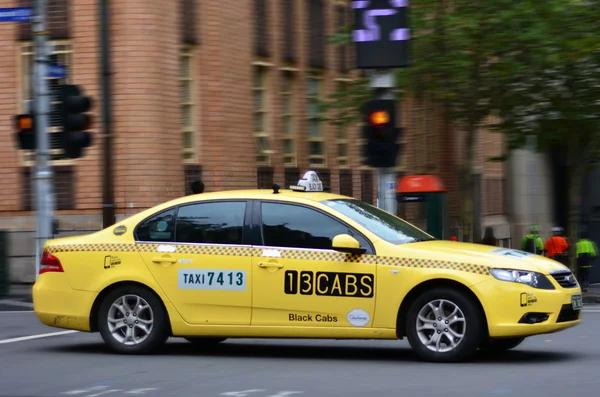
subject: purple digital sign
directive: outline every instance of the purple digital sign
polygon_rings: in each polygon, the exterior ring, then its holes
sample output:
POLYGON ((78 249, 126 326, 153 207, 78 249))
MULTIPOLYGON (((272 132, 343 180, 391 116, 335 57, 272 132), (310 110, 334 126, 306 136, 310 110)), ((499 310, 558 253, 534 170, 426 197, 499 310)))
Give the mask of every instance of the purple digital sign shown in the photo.
POLYGON ((408 42, 410 38, 410 32, 407 21, 408 0, 357 0, 352 2, 352 7, 355 12, 355 29, 351 34, 356 47, 358 68, 386 68, 407 66, 407 58, 408 42))

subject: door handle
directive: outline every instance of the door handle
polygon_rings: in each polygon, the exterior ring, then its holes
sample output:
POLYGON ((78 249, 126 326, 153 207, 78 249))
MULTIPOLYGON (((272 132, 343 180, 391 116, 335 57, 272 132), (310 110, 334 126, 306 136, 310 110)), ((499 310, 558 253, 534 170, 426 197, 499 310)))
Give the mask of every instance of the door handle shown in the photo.
POLYGON ((260 268, 283 268, 283 264, 276 262, 262 262, 258 264, 260 268))
POLYGON ((177 260, 174 258, 166 256, 162 256, 164 257, 155 257, 151 260, 155 263, 169 263, 173 264, 176 263, 177 260))

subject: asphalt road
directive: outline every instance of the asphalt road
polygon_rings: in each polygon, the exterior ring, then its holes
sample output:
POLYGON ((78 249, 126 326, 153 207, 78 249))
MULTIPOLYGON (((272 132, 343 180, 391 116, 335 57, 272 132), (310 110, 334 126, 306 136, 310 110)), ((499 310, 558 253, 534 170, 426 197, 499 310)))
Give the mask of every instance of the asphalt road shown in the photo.
POLYGON ((515 396, 540 397, 557 396, 564 397, 600 395, 600 306, 585 306, 583 323, 578 327, 555 334, 531 337, 515 350, 497 357, 478 357, 475 362, 463 364, 431 364, 418 361, 406 341, 353 341, 245 340, 227 341, 209 351, 198 350, 182 339, 172 338, 162 352, 156 355, 139 357, 114 355, 105 348, 99 335, 65 331, 40 325, 30 308, 0 302, 0 397, 82 396, 97 397, 147 396, 152 397, 182 396, 207 397, 227 396, 250 397, 392 396, 409 397, 433 396, 448 397, 515 396))

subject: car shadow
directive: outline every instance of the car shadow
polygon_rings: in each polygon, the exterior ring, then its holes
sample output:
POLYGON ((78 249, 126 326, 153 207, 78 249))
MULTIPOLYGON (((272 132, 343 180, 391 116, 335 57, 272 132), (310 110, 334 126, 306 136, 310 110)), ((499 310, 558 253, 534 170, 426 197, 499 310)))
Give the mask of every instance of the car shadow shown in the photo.
MULTIPOLYGON (((333 346, 296 344, 292 341, 288 344, 248 343, 242 341, 226 342, 210 346, 197 346, 178 338, 173 338, 153 355, 158 356, 222 357, 227 358, 267 358, 341 360, 418 363, 422 362, 409 346, 392 347, 354 346, 333 346)), ((479 352, 470 360, 462 364, 484 363, 496 364, 500 363, 515 364, 524 364, 557 362, 582 359, 581 354, 560 352, 538 351, 531 349, 517 349, 510 351, 492 354, 479 352)), ((40 348, 44 351, 55 353, 115 355, 102 341, 95 343, 60 344, 40 348)), ((452 365, 461 365, 460 362, 452 365)))

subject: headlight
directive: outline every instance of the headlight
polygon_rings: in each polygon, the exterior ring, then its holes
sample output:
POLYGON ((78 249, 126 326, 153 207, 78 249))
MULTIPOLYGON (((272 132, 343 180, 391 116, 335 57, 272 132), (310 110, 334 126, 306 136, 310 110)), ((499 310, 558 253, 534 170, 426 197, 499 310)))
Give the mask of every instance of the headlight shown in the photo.
POLYGON ((541 289, 555 289, 552 284, 543 274, 531 271, 527 271, 508 269, 491 268, 490 270, 493 276, 498 280, 512 282, 520 283, 531 286, 531 287, 541 289))

